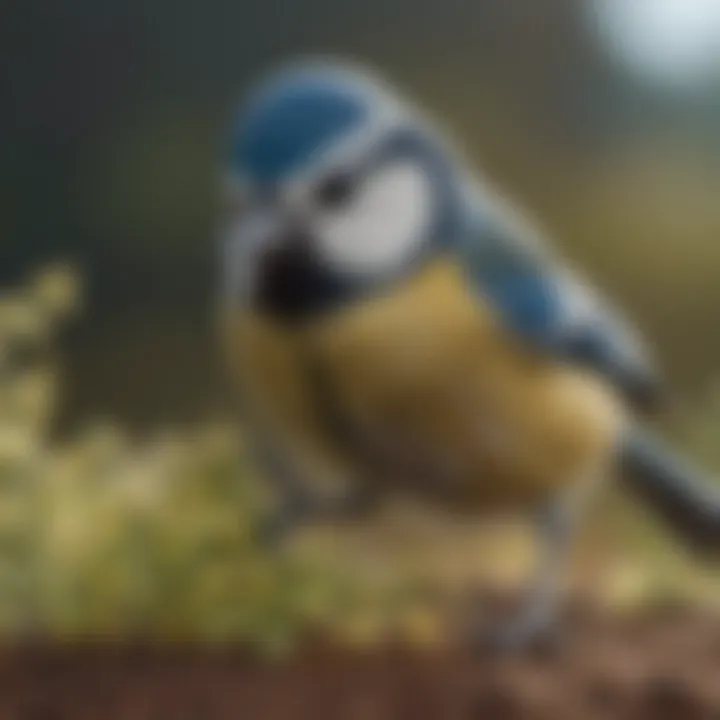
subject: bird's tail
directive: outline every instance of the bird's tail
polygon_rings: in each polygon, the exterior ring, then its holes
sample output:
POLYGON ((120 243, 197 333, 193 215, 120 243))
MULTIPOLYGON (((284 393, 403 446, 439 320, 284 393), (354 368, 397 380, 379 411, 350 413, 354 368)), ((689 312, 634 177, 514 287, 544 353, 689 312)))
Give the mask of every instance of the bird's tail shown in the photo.
POLYGON ((715 484, 670 451, 659 438, 644 430, 638 428, 629 433, 621 448, 621 468, 624 482, 663 518, 677 534, 697 551, 717 557, 720 553, 720 484, 715 484))

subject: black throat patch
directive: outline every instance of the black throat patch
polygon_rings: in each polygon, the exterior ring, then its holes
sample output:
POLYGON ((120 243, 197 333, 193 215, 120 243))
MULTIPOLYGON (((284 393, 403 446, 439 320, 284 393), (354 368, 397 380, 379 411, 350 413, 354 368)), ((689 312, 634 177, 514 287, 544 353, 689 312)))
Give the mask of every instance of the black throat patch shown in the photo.
POLYGON ((261 264, 259 281, 255 294, 255 302, 258 310, 282 321, 295 322, 322 315, 352 299, 356 291, 352 284, 336 276, 315 257, 304 242, 273 250, 266 255, 261 264))

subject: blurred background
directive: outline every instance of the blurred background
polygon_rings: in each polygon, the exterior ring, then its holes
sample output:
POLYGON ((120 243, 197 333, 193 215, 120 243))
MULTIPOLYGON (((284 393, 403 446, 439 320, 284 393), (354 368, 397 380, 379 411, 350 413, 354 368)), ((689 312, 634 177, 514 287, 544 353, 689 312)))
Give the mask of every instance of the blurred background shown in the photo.
MULTIPOLYGON (((260 496, 242 444, 226 421, 226 390, 214 340, 217 189, 227 128, 246 85, 267 68, 303 54, 330 54, 357 58, 377 68, 442 121, 479 167, 532 214, 572 261, 620 304, 644 331, 679 399, 675 437, 716 470, 720 463, 720 223, 720 0, 204 0, 4 0, 0 31, 0 632, 49 631, 53 636, 157 634, 250 640, 275 650, 315 621, 351 617, 350 633, 366 638, 389 617, 408 621, 416 638, 437 637, 436 591, 466 586, 487 565, 507 583, 516 583, 531 560, 531 545, 503 534, 479 537, 477 525, 451 525, 401 507, 362 532, 311 538, 286 554, 269 554, 255 542, 260 496), (81 314, 77 273, 87 285, 81 314)), ((671 590, 718 601, 718 574, 691 562, 637 513, 614 508, 599 519, 579 571, 617 605, 671 590)))
POLYGON ((207 0, 201 4, 184 0, 5 0, 0 35, 0 281, 12 282, 46 260, 61 258, 76 262, 89 282, 87 311, 67 341, 67 376, 61 423, 68 428, 95 418, 111 417, 137 428, 186 423, 216 415, 223 394, 211 325, 216 282, 214 244, 217 179, 226 126, 247 83, 265 69, 300 54, 353 56, 376 67, 441 119, 486 173, 523 204, 593 280, 625 306, 653 344, 668 377, 682 400, 706 391, 720 369, 720 57, 720 2, 716 0, 269 0, 207 0))

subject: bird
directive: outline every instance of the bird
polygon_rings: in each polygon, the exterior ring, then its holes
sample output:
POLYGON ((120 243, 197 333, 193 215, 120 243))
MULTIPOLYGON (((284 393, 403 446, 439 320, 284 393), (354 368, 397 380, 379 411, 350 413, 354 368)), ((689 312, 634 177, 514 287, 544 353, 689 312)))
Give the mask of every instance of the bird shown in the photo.
POLYGON ((477 633, 498 648, 521 649, 548 635, 557 624, 559 599, 574 534, 599 483, 616 476, 668 522, 682 540, 713 559, 720 547, 720 496, 717 485, 675 453, 649 428, 648 410, 660 405, 666 388, 644 342, 625 317, 552 247, 551 240, 478 170, 472 168, 437 122, 369 68, 340 59, 311 59, 292 62, 263 76, 247 93, 232 121, 222 165, 223 216, 220 223, 220 335, 246 432, 262 474, 278 487, 278 511, 268 522, 269 536, 281 536, 303 523, 329 518, 367 517, 391 493, 409 494, 440 508, 479 517, 504 509, 528 516, 536 528, 538 555, 522 606, 507 623, 477 633))

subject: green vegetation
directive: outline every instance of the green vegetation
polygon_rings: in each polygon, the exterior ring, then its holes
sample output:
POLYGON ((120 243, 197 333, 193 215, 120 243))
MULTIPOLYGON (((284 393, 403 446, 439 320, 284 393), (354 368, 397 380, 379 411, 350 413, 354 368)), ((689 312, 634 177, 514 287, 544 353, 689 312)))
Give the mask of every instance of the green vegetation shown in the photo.
POLYGON ((69 442, 53 442, 48 438, 57 388, 53 340, 58 324, 79 307, 75 280, 70 272, 59 267, 41 275, 25 291, 0 297, 0 626, 7 634, 40 633, 62 638, 93 636, 151 636, 169 639, 243 640, 271 652, 287 648, 298 634, 318 625, 351 639, 361 640, 379 630, 398 599, 410 598, 399 582, 366 588, 319 560, 264 549, 255 538, 263 498, 234 429, 218 425, 183 434, 167 433, 134 442, 116 427, 95 425, 69 442), (372 610, 383 608, 383 618, 372 610))

